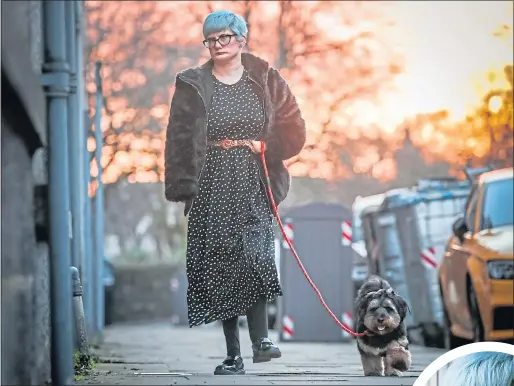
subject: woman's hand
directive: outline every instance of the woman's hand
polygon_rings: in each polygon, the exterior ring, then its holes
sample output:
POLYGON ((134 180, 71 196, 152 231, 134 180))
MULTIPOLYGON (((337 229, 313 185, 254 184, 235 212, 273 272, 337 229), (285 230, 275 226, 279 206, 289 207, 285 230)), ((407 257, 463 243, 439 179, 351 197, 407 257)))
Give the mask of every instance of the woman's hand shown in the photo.
POLYGON ((250 141, 251 143, 252 151, 255 153, 261 153, 262 149, 261 150, 261 145, 264 146, 264 151, 266 148, 264 142, 258 141, 250 141))

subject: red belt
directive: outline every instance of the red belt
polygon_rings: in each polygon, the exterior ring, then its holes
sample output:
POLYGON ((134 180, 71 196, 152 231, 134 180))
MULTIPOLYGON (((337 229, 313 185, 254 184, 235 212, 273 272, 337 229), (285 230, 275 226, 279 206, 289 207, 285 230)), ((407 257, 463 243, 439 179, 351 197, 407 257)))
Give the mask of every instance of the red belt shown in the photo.
POLYGON ((210 146, 220 147, 225 150, 240 146, 246 146, 250 148, 251 149, 253 149, 252 145, 251 140, 247 140, 245 139, 241 140, 237 140, 223 139, 224 140, 216 141, 209 141, 208 144, 210 146))

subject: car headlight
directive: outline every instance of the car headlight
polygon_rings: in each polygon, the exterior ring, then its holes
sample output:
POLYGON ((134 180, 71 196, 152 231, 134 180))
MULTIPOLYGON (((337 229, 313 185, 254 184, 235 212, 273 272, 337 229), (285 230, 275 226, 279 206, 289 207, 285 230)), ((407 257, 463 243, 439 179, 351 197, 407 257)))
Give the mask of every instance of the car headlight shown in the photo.
POLYGON ((514 262, 511 260, 498 260, 494 261, 490 261, 487 263, 489 276, 490 278, 498 280, 510 280, 514 279, 514 262))

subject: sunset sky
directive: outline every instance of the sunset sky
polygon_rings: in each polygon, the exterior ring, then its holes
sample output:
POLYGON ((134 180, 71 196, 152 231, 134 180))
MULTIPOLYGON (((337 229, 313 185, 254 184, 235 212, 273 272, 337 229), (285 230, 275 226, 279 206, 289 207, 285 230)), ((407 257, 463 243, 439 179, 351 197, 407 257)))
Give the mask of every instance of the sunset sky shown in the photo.
MULTIPOLYGON (((421 114, 447 110, 450 122, 460 122, 477 107, 482 104, 482 97, 493 88, 509 88, 503 74, 504 65, 513 63, 512 28, 509 37, 503 38, 494 37, 494 33, 502 25, 512 26, 512 3, 505 1, 393 1, 385 3, 376 2, 388 19, 396 22, 393 27, 381 33, 387 36, 381 36, 389 47, 400 52, 404 59, 404 72, 395 80, 396 90, 382 95, 379 103, 371 101, 352 106, 356 124, 368 131, 375 122, 379 124, 381 132, 396 135, 399 125, 407 118, 421 114), (487 75, 491 72, 500 75, 494 83, 487 83, 487 75)), ((456 140, 434 130, 433 125, 426 125, 420 132, 419 140, 426 144, 431 144, 432 150, 443 151, 447 148, 448 142, 456 140)), ((332 21, 329 14, 321 20, 325 30, 343 37, 350 32, 332 21)), ((376 163, 376 154, 367 153, 357 160, 365 171, 376 163)), ((488 143, 475 144, 477 154, 487 151, 488 143)))
POLYGON ((398 1, 391 4, 390 11, 394 20, 399 24, 395 41, 403 50, 406 62, 406 72, 399 85, 401 91, 397 97, 389 101, 393 111, 400 116, 416 113, 448 109, 456 120, 463 118, 468 107, 479 105, 482 92, 478 92, 477 82, 481 81, 483 87, 487 87, 483 81, 488 71, 492 70, 501 74, 503 66, 513 61, 512 46, 504 39, 495 38, 492 33, 502 24, 512 24, 512 3, 505 1, 398 1))
MULTIPOLYGON (((493 33, 503 24, 512 26, 513 11, 511 2, 505 1, 391 1, 376 3, 381 12, 385 12, 387 18, 395 22, 395 27, 381 33, 387 33, 385 40, 389 47, 402 53, 405 61, 405 73, 398 77, 396 82, 397 92, 385 95, 381 104, 363 103, 360 109, 354 109, 359 121, 364 127, 368 123, 380 122, 383 131, 395 131, 398 123, 408 116, 442 110, 450 111, 450 119, 457 121, 462 120, 468 112, 481 103, 481 98, 492 87, 506 87, 505 78, 498 78, 496 84, 485 84, 489 70, 502 75, 504 65, 513 62, 513 50, 508 38, 501 39, 494 37, 493 33)), ((345 39, 350 32, 345 26, 338 25, 337 16, 320 15, 320 26, 331 34, 345 39)), ((512 42, 512 29, 510 38, 512 42)))

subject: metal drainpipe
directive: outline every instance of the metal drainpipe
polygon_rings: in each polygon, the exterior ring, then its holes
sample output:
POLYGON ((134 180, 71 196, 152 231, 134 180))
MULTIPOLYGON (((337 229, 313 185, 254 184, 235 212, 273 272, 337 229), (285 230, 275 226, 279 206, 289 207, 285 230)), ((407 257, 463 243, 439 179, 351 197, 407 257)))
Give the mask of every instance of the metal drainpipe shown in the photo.
POLYGON ((52 385, 74 385, 73 354, 73 338, 72 283, 69 270, 71 265, 70 250, 70 229, 68 155, 67 140, 67 101, 69 90, 69 69, 66 60, 66 51, 65 2, 57 1, 43 1, 45 62, 43 66, 42 81, 47 98, 48 162, 49 251, 50 255, 50 296, 51 318, 51 351, 52 385))
MULTIPOLYGON (((84 221, 85 233, 86 273, 85 294, 84 292, 86 318, 88 325, 88 333, 91 338, 96 334, 96 319, 95 315, 96 311, 95 303, 96 305, 95 291, 94 287, 95 283, 94 259, 95 255, 94 251, 93 230, 92 205, 92 200, 89 194, 89 186, 92 181, 90 163, 91 165, 91 154, 86 148, 84 155, 84 160, 83 164, 84 170, 84 181, 86 185, 87 193, 86 193, 84 209, 85 216, 84 221)), ((82 135, 86 144, 90 133, 90 129, 89 110, 83 111, 84 131, 82 135)))
POLYGON ((103 274, 103 260, 104 256, 103 245, 103 192, 104 192, 102 180, 103 172, 101 164, 101 156, 103 144, 103 134, 101 128, 101 115, 103 104, 101 69, 101 63, 96 61, 95 70, 96 94, 95 127, 95 155, 98 173, 96 178, 97 186, 95 197, 95 253, 96 273, 95 277, 96 297, 96 327, 99 339, 102 340, 102 335, 104 323, 104 297, 103 274))
POLYGON ((79 152, 77 156, 81 171, 80 176, 81 180, 80 187, 80 209, 82 213, 81 220, 81 243, 80 247, 82 251, 80 264, 81 268, 81 274, 84 293, 83 298, 87 329, 89 334, 91 334, 94 320, 93 315, 92 269, 91 230, 91 211, 88 193, 90 168, 89 165, 90 154, 87 150, 87 137, 88 129, 85 118, 88 114, 87 97, 85 87, 85 81, 83 48, 84 38, 84 22, 85 12, 83 12, 84 2, 80 1, 75 1, 76 21, 77 71, 78 124, 77 134, 79 145, 79 152))
POLYGON ((80 150, 77 132, 78 126, 78 112, 77 81, 76 38, 75 34, 76 30, 76 18, 75 1, 65 1, 66 23, 66 44, 67 54, 70 72, 70 94, 68 100, 68 136, 69 160, 70 200, 71 207, 72 237, 71 249, 72 251, 72 265, 82 271, 80 245, 82 236, 80 226, 81 222, 80 197, 80 187, 81 173, 79 159, 80 150))

